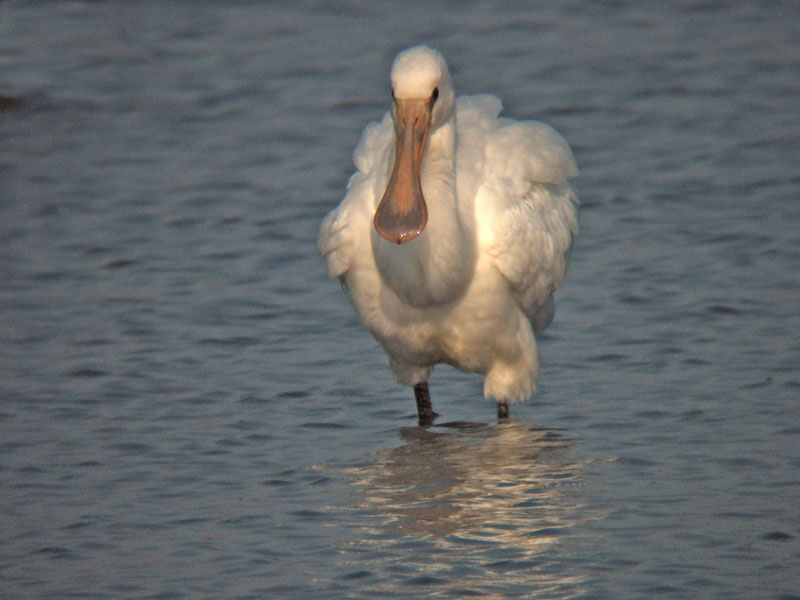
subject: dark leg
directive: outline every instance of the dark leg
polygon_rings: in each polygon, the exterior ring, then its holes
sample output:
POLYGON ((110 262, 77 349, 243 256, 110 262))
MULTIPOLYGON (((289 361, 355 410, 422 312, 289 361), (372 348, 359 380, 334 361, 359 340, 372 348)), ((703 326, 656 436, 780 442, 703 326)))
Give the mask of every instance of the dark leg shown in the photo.
POLYGON ((503 420, 508 418, 509 414, 509 406, 507 402, 498 401, 497 406, 497 416, 498 420, 503 420))
POLYGON ((413 385, 417 405, 419 421, 419 426, 431 426, 433 419, 437 415, 433 412, 429 389, 427 382, 424 381, 413 385))

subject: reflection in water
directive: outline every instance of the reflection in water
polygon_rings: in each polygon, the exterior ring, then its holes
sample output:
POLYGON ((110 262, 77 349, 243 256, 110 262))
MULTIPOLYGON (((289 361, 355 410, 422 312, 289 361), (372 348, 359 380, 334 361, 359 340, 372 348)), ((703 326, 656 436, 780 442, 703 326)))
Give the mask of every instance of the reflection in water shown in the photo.
POLYGON ((407 586, 425 585, 427 596, 436 591, 449 595, 479 594, 485 597, 567 597, 581 592, 581 578, 573 573, 568 552, 569 540, 577 523, 587 518, 574 495, 584 467, 569 456, 570 442, 552 431, 538 429, 522 421, 494 425, 456 424, 429 429, 409 428, 401 432, 405 445, 375 453, 369 465, 348 470, 359 492, 358 503, 364 518, 359 538, 342 549, 345 558, 373 592, 391 592, 407 586))

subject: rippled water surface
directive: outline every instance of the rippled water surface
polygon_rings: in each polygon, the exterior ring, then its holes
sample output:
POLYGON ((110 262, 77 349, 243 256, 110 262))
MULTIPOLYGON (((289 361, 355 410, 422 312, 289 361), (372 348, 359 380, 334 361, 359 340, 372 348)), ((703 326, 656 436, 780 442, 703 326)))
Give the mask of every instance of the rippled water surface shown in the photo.
POLYGON ((800 181, 797 150, 800 137, 800 12, 796 3, 625 2, 372 4, 359 2, 237 3, 0 2, 0 596, 11 598, 520 598, 800 598, 800 181), (358 323, 338 283, 328 280, 314 246, 320 218, 340 200, 352 166, 350 155, 364 125, 387 109, 389 61, 398 50, 423 40, 444 51, 460 93, 492 92, 503 98, 509 116, 549 121, 571 142, 580 168, 581 230, 553 325, 542 339, 539 393, 498 425, 479 378, 439 367, 431 381, 438 426, 417 428, 411 391, 394 385, 383 353, 358 323))

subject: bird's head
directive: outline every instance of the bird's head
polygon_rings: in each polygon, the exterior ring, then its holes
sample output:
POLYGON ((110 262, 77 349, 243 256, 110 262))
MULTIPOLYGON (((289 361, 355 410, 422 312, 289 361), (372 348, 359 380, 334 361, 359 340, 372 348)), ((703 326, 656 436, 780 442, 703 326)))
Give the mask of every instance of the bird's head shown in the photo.
POLYGON ((392 113, 395 129, 395 158, 391 177, 373 220, 375 228, 382 237, 393 243, 403 244, 417 237, 424 229, 427 222, 427 209, 421 186, 421 168, 429 136, 434 131, 450 120, 454 110, 455 98, 447 66, 441 54, 426 46, 417 46, 401 52, 395 59, 391 72, 392 94, 392 113))

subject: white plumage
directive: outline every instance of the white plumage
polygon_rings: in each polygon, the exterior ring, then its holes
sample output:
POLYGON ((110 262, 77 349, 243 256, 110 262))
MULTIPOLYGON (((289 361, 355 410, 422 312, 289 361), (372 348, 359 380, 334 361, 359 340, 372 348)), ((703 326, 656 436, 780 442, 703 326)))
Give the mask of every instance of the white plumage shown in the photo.
POLYGON ((368 124, 352 156, 357 170, 350 179, 345 199, 323 220, 317 247, 328 263, 329 275, 341 280, 360 319, 385 350, 398 383, 415 386, 421 422, 431 422, 423 407, 431 366, 441 362, 485 375, 484 394, 498 401, 498 415, 506 417, 508 404, 527 399, 534 391, 539 356, 534 335, 550 324, 554 313, 553 294, 566 274, 572 241, 577 232, 577 198, 566 180, 578 174, 569 146, 550 126, 534 121, 521 122, 499 117, 502 102, 490 95, 455 98, 446 63, 437 51, 421 45, 400 53, 392 66, 393 105, 382 120, 368 124))

